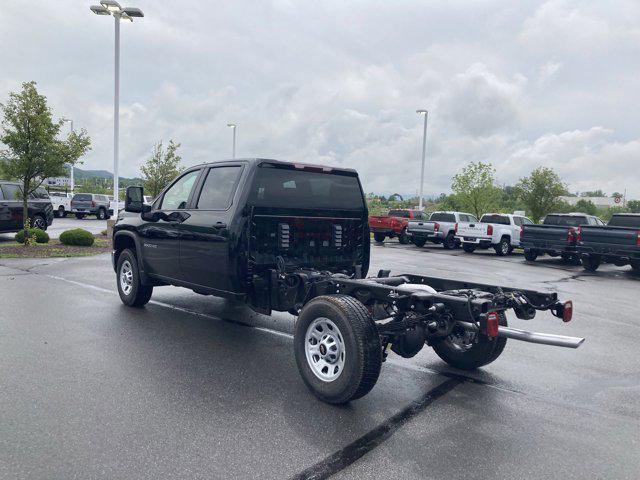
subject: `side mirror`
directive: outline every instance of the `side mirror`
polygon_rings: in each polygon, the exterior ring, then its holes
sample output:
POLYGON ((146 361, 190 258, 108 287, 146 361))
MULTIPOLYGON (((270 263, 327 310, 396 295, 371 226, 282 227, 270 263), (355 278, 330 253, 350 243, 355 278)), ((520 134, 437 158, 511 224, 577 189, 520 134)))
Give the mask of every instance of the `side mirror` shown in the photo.
POLYGON ((142 213, 144 209, 144 194, 143 187, 139 186, 130 186, 126 188, 125 203, 125 211, 133 213, 142 213))

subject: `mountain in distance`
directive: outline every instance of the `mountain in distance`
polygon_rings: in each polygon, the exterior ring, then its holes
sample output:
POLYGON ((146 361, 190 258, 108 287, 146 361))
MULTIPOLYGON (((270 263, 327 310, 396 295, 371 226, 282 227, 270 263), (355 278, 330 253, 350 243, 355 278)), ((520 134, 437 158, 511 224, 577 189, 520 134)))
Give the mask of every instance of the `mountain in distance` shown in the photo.
MULTIPOLYGON (((85 170, 74 166, 74 179, 77 183, 77 181, 92 178, 109 179, 113 179, 113 173, 106 170, 85 170)), ((133 178, 119 177, 121 181, 122 180, 139 180, 138 177, 133 178)))

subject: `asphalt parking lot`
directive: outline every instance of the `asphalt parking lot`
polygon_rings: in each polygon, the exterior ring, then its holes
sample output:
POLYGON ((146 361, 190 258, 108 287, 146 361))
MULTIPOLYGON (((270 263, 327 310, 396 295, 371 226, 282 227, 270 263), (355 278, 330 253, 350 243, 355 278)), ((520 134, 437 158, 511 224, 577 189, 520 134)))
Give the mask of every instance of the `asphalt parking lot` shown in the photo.
POLYGON ((372 248, 372 275, 380 268, 391 268, 393 273, 414 273, 558 291, 562 299, 574 299, 574 322, 566 324, 544 312, 530 322, 514 320, 511 326, 588 338, 582 348, 571 350, 509 341, 500 360, 472 374, 447 367, 429 348, 408 361, 391 354, 371 394, 342 408, 323 404, 307 391, 294 364, 291 336, 294 318, 286 313, 266 318, 238 305, 171 287, 156 288, 151 304, 138 311, 122 306, 115 290, 115 278, 108 256, 38 260, 0 259, 0 378, 0 478, 323 478, 329 474, 342 479, 371 478, 589 478, 636 479, 640 470, 640 361, 637 354, 640 334, 637 306, 640 278, 625 268, 604 266, 594 274, 551 258, 528 266, 520 255, 498 258, 489 252, 444 251, 440 246, 414 247, 390 243, 372 248))

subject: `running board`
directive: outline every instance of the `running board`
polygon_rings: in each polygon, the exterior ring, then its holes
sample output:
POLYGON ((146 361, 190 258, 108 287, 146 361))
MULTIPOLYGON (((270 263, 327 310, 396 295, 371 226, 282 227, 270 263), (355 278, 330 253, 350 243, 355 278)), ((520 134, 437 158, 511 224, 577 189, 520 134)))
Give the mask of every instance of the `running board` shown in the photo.
POLYGON ((498 336, 533 343, 550 345, 569 348, 577 348, 586 340, 583 338, 533 332, 500 326, 498 328, 498 336))

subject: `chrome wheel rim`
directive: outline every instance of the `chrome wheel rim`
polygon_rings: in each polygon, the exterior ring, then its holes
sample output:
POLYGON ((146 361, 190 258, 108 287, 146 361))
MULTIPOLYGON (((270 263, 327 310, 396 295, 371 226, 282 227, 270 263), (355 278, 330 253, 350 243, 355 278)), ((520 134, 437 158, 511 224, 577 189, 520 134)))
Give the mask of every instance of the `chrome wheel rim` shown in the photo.
POLYGON ((120 285, 123 292, 127 296, 131 293, 133 285, 133 274, 132 267, 131 263, 126 259, 121 266, 120 275, 120 285))
POLYGON ((507 242, 503 242, 502 245, 502 252, 503 254, 507 254, 509 249, 509 244, 507 242))
POLYGON ((306 357, 309 367, 316 377, 325 382, 331 382, 336 380, 341 374, 344 368, 346 353, 344 341, 342 334, 334 322, 327 318, 322 317, 314 320, 307 329, 305 336, 305 349, 306 357))
POLYGON ((33 228, 43 229, 44 223, 44 222, 40 217, 36 217, 36 218, 34 221, 33 228))

